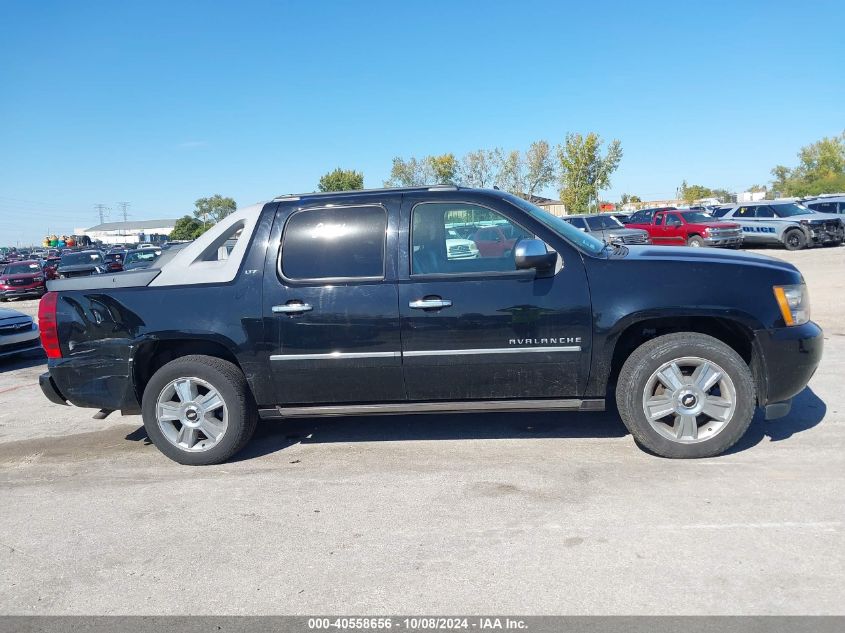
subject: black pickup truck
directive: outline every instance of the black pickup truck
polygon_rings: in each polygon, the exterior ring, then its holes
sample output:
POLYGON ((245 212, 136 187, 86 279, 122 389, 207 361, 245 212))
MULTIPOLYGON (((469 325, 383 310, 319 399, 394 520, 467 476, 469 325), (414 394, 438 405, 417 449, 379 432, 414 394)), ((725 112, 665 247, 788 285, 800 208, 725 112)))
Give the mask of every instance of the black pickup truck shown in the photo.
POLYGON ((614 395, 620 416, 638 444, 661 456, 686 458, 712 456, 725 451, 744 434, 758 405, 769 419, 783 415, 813 375, 822 354, 822 331, 810 320, 806 287, 796 267, 772 258, 713 249, 608 245, 529 203, 504 192, 439 186, 285 196, 233 213, 191 244, 165 252, 150 269, 51 281, 40 306, 40 329, 50 368, 39 380, 46 396, 55 403, 142 414, 147 433, 161 451, 179 463, 199 465, 223 462, 247 443, 259 418, 484 411, 597 411, 614 395))

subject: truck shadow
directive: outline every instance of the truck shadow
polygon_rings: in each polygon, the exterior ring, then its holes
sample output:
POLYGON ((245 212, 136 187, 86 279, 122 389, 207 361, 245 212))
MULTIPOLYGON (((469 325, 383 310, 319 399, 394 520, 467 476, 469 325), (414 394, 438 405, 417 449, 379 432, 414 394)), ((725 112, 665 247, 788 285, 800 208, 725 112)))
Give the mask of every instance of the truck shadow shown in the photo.
MULTIPOLYGON (((252 441, 230 461, 243 461, 282 451, 296 444, 307 444, 394 441, 477 439, 621 438, 629 434, 618 415, 615 405, 609 397, 607 411, 574 413, 560 412, 451 414, 434 414, 308 418, 260 422, 252 441)), ((773 442, 784 440, 816 426, 825 418, 827 406, 809 387, 795 397, 790 415, 777 420, 764 421, 762 411, 757 411, 747 432, 725 455, 731 455, 753 447, 767 437, 773 442)), ((127 440, 151 443, 142 426, 126 436, 127 440)))
POLYGON ((813 428, 823 420, 827 412, 827 407, 823 400, 816 395, 811 388, 807 387, 794 398, 790 413, 785 417, 769 421, 765 421, 762 410, 757 411, 748 430, 742 438, 730 449, 724 454, 734 454, 754 446, 767 437, 773 442, 785 440, 800 432, 813 428))
MULTIPOLYGON (((282 421, 267 421, 260 423, 253 439, 243 451, 234 457, 232 461, 242 461, 281 451, 295 444, 312 444, 340 442, 412 441, 417 440, 589 438, 620 438, 629 434, 609 398, 608 411, 583 413, 549 412, 515 413, 399 415, 385 416, 307 418, 282 421)), ((745 436, 725 454, 734 454, 755 446, 768 436, 772 442, 782 440, 820 424, 826 413, 826 404, 808 387, 795 398, 791 413, 784 418, 766 422, 761 411, 757 412, 745 436)))

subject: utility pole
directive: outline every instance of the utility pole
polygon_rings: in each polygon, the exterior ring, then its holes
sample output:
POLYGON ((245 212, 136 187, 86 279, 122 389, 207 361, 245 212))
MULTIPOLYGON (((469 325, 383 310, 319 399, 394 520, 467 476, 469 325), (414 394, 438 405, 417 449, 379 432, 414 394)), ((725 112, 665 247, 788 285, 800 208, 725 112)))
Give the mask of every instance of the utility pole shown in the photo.
MULTIPOLYGON (((131 203, 124 201, 116 203, 121 207, 123 222, 126 223, 127 221, 128 214, 127 210, 131 203)), ((125 238, 126 227, 125 226, 121 228, 121 237, 125 238)))
POLYGON ((98 212, 100 225, 104 223, 105 218, 108 214, 109 209, 105 205, 101 204, 94 205, 96 211, 98 212))

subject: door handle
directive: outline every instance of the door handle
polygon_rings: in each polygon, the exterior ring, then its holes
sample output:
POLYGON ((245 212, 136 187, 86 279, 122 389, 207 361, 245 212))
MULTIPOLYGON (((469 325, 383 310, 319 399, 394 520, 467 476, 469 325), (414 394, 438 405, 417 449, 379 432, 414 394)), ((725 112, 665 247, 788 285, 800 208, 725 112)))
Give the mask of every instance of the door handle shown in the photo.
POLYGON ((421 299, 408 302, 411 309, 428 309, 449 307, 452 305, 452 301, 447 299, 421 299))
POLYGON ((277 305, 272 307, 272 313, 280 313, 295 314, 310 311, 314 308, 308 303, 296 302, 294 303, 289 303, 282 305, 277 305))

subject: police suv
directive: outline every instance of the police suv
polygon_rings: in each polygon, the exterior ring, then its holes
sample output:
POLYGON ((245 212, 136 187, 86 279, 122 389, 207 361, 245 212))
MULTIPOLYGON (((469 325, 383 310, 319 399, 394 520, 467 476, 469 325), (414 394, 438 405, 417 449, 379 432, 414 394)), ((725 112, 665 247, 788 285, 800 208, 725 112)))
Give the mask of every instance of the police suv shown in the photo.
POLYGON ((841 245, 845 239, 845 227, 841 219, 830 214, 816 212, 798 203, 789 201, 764 201, 737 204, 731 208, 722 208, 714 211, 714 215, 724 220, 731 220, 740 224, 743 231, 743 243, 747 245, 783 244, 787 250, 797 250, 813 246, 826 245, 841 245))

